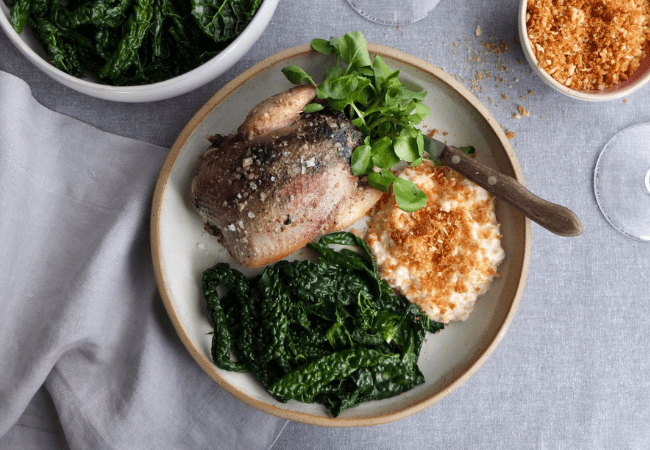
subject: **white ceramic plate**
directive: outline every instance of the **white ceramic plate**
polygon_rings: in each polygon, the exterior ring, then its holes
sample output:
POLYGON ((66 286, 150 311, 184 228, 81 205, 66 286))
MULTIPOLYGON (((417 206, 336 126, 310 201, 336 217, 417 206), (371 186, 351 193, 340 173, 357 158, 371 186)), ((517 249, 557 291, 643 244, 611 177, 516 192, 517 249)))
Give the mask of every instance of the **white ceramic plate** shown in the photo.
MULTIPOLYGON (((280 70, 288 64, 297 64, 312 74, 322 73, 334 61, 329 57, 313 52, 308 44, 283 51, 266 59, 236 78, 210 99, 186 126, 170 151, 162 169, 154 194, 151 235, 153 258, 157 281, 164 304, 177 331, 188 350, 201 367, 222 387, 243 401, 267 413, 305 423, 329 426, 359 426, 384 423, 408 416, 438 401, 459 386, 479 368, 499 343, 514 315, 524 288, 530 255, 531 239, 531 223, 519 213, 505 204, 497 204, 497 215, 502 225, 503 245, 507 256, 500 268, 501 277, 495 280, 488 293, 479 299, 475 310, 468 321, 451 325, 437 335, 429 335, 418 364, 427 379, 424 384, 394 398, 369 402, 345 411, 337 418, 332 418, 323 406, 290 401, 284 404, 274 400, 251 375, 222 371, 212 364, 210 353, 212 327, 207 317, 200 290, 200 279, 203 271, 220 261, 228 262, 249 275, 253 272, 239 267, 217 241, 203 230, 203 223, 190 204, 189 185, 200 154, 208 148, 207 134, 232 134, 244 119, 248 111, 260 101, 291 87, 280 70)), ((456 145, 474 145, 481 161, 523 182, 520 167, 504 133, 481 103, 450 76, 428 63, 392 49, 370 44, 370 52, 380 54, 391 67, 401 69, 401 78, 407 85, 428 91, 426 102, 432 112, 427 123, 429 127, 449 132, 445 139, 456 145)))

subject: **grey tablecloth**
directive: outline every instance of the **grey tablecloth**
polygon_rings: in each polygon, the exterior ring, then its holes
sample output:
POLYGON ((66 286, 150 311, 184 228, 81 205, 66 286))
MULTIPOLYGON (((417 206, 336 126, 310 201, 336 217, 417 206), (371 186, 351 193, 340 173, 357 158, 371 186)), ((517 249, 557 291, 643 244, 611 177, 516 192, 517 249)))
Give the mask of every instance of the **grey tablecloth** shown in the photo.
MULTIPOLYGON (((650 244, 628 239, 609 226, 597 207, 593 191, 593 173, 598 154, 612 136, 630 125, 650 121, 650 85, 625 99, 604 103, 586 103, 569 99, 547 88, 531 71, 516 40, 518 2, 513 0, 476 1, 443 0, 429 17, 413 25, 394 28, 374 24, 354 14, 344 0, 327 2, 282 0, 268 29, 244 59, 216 81, 176 99, 141 105, 116 104, 83 96, 52 82, 23 59, 4 36, 0 36, 0 69, 19 76, 31 86, 35 98, 46 106, 106 131, 167 147, 198 108, 225 83, 261 59, 281 49, 357 29, 363 31, 368 40, 400 49, 440 66, 474 92, 506 130, 516 133, 511 142, 519 159, 528 187, 540 196, 573 209, 583 222, 584 233, 578 238, 559 238, 534 224, 531 263, 526 289, 515 319, 495 353, 464 385, 433 407, 401 421, 370 428, 344 429, 321 428, 290 422, 272 449, 335 448, 568 448, 647 448, 650 443, 650 347, 646 334, 650 301, 650 244), (530 115, 522 115, 517 107, 522 106, 530 115)), ((55 448, 64 437, 49 394, 41 389, 18 421, 0 441, 0 448, 22 448, 36 442, 34 448, 55 448)), ((170 327, 162 313, 159 326, 170 327)))
MULTIPOLYGON (((286 422, 262 413, 238 401, 217 386, 191 359, 167 323, 153 278, 148 225, 152 189, 166 151, 157 146, 103 132, 84 123, 44 108, 32 98, 27 84, 12 75, 0 71, 0 249, 0 283, 2 294, 0 309, 0 435, 16 423, 39 388, 45 386, 55 405, 71 449, 196 449, 217 443, 227 448, 267 449, 286 422)), ((15 436, 10 432, 3 443, 13 445, 15 436)))

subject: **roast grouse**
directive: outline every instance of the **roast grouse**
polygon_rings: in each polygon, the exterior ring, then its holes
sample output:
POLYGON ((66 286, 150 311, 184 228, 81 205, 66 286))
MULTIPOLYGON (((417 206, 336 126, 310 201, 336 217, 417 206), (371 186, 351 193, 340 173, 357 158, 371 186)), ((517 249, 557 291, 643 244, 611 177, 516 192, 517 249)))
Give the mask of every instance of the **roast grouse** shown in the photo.
POLYGON ((311 86, 299 86, 265 100, 251 111, 236 133, 226 136, 209 136, 210 148, 200 157, 191 185, 191 200, 201 216, 208 232, 219 238, 220 242, 241 265, 252 268, 261 266, 281 259, 307 244, 319 235, 347 228, 361 218, 380 199, 381 193, 371 187, 350 172, 350 158, 353 150, 363 142, 362 133, 341 113, 327 108, 317 113, 307 114, 301 110, 315 98, 315 88, 311 86))

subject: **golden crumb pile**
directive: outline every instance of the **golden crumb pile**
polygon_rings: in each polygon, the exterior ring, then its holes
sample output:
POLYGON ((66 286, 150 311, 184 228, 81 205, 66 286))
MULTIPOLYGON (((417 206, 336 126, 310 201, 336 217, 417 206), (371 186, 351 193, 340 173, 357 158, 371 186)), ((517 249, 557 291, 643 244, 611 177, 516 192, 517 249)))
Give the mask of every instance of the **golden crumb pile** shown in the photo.
POLYGON ((527 17, 527 29, 534 53, 541 68, 559 82, 572 89, 582 90, 606 88, 628 79, 639 66, 641 61, 647 54, 650 41, 650 6, 647 0, 528 0, 527 17))
POLYGON ((461 177, 449 169, 425 163, 406 170, 413 180, 428 196, 426 207, 411 213, 400 211, 392 197, 385 198, 369 225, 367 240, 377 260, 382 277, 411 301, 417 304, 435 320, 447 323, 451 320, 465 319, 469 313, 477 296, 484 292, 495 274, 495 267, 501 261, 495 261, 497 250, 487 250, 498 247, 502 254, 499 242, 501 237, 495 217, 493 200, 488 194, 480 199, 475 190, 461 177), (390 250, 390 256, 385 256, 386 245, 390 250))

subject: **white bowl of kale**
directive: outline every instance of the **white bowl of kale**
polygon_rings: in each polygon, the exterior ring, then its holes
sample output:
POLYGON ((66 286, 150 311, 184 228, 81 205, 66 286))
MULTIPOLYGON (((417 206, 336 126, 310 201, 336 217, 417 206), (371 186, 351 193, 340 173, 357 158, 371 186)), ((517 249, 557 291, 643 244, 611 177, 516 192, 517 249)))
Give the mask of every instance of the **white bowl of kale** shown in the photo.
POLYGON ((144 102, 162 100, 183 94, 199 87, 221 75, 243 57, 262 34, 274 13, 278 0, 149 0, 70 0, 66 2, 38 0, 0 0, 0 25, 22 54, 44 72, 67 87, 88 95, 108 100, 126 102, 144 102))

